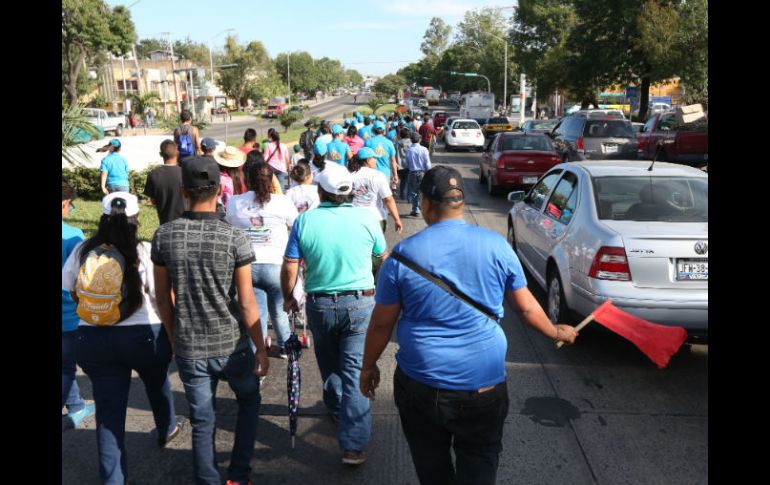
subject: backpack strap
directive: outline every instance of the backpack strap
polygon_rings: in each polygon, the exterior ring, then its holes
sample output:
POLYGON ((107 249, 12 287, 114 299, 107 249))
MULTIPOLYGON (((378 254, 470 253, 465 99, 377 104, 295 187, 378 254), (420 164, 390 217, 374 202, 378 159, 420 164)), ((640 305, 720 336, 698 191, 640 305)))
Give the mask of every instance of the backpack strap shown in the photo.
POLYGON ((432 274, 413 261, 398 252, 394 251, 389 255, 420 275, 432 282, 443 289, 447 292, 471 306, 480 312, 488 318, 500 323, 500 319, 494 314, 480 304, 473 300, 461 290, 452 288, 449 284, 437 276, 432 274))

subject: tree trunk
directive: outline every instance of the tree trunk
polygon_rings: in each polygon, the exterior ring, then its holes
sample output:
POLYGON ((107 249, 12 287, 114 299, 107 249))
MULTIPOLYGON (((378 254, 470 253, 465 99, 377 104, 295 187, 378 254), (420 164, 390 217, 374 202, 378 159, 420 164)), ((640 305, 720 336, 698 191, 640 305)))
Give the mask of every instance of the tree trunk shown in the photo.
POLYGON ((68 81, 65 88, 69 95, 70 99, 70 106, 74 106, 77 105, 78 98, 77 89, 77 82, 80 70, 85 57, 85 51, 78 46, 74 46, 78 51, 78 55, 76 61, 69 66, 68 77, 68 81))
POLYGON ((638 121, 642 122, 646 121, 649 102, 649 98, 650 78, 647 76, 642 77, 641 87, 639 113, 639 117, 638 121))

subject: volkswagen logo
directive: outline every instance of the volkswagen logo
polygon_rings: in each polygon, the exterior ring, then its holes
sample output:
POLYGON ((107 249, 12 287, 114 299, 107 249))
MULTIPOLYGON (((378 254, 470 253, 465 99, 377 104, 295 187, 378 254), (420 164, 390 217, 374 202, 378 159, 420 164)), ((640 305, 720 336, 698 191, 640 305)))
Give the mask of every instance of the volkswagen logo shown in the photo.
POLYGON ((704 242, 700 241, 702 242, 697 242, 694 247, 696 253, 700 255, 705 255, 708 251, 708 246, 707 242, 704 242))

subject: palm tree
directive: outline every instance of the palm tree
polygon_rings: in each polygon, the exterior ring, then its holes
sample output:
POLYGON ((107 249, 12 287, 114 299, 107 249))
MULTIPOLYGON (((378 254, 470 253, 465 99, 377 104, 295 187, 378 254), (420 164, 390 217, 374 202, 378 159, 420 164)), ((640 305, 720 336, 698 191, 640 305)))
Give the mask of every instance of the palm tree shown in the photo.
POLYGON ((86 156, 85 152, 80 144, 91 139, 99 136, 99 132, 96 126, 90 122, 82 106, 76 105, 62 109, 62 156, 69 164, 74 166, 78 165, 78 158, 86 156))
MULTIPOLYGON (((160 100, 158 93, 154 92, 150 92, 140 96, 134 93, 130 95, 130 98, 137 114, 141 115, 144 120, 147 111, 160 100)), ((143 123, 144 134, 146 135, 146 123, 143 123)))
POLYGON ((377 110, 386 104, 385 99, 377 94, 369 98, 366 104, 372 110, 372 114, 376 114, 377 110))

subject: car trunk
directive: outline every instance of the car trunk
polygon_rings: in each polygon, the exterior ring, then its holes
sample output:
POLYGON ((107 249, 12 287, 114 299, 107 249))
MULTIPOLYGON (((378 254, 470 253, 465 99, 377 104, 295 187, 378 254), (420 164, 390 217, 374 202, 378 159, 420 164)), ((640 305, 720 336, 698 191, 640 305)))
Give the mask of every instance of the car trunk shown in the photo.
POLYGON ((630 159, 635 160, 637 156, 638 141, 634 138, 608 137, 584 137, 585 157, 588 159, 600 160, 605 159, 630 159))
POLYGON ((707 269, 708 259, 707 251, 702 255, 695 252, 696 243, 708 243, 708 224, 704 222, 693 223, 673 222, 647 222, 602 220, 603 224, 615 231, 622 237, 631 273, 633 286, 641 288, 676 289, 708 289, 707 269), (679 279, 679 269, 682 273, 681 278, 702 278, 705 272, 705 279, 679 279))
POLYGON ((477 138, 481 139, 482 137, 481 133, 479 129, 453 129, 454 133, 453 135, 455 139, 469 142, 474 140, 477 138))
POLYGON ((697 154, 708 153, 708 134, 703 132, 683 132, 679 131, 676 136, 676 150, 677 154, 697 154))
POLYGON ((561 161, 553 152, 543 151, 503 151, 500 156, 504 161, 504 168, 511 170, 517 170, 529 172, 546 172, 556 164, 561 163, 561 161))

